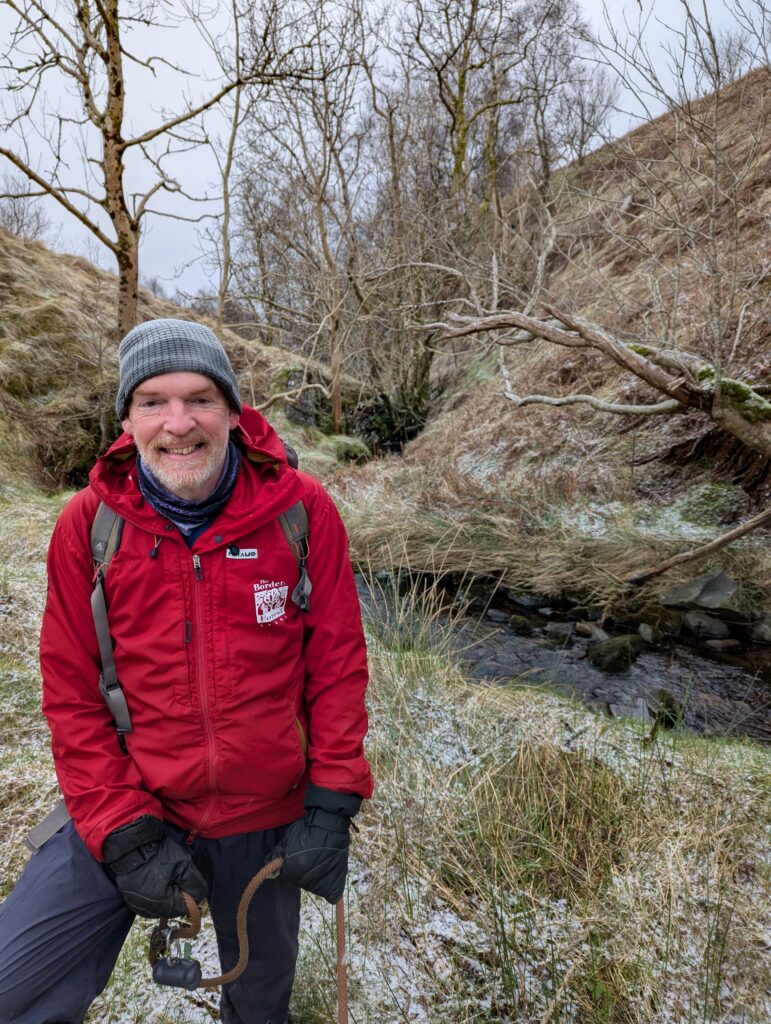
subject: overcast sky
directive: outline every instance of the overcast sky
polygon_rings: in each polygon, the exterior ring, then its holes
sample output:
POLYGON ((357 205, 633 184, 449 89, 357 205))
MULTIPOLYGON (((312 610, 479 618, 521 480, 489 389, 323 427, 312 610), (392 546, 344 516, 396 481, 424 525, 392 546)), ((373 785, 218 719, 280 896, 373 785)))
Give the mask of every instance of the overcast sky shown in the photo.
MULTIPOLYGON (((167 292, 173 293, 177 288, 191 293, 212 287, 211 277, 201 256, 200 226, 163 217, 147 217, 141 247, 140 267, 142 279, 158 278, 167 292)), ((128 47, 138 54, 165 53, 206 78, 215 79, 216 64, 197 31, 181 18, 177 24, 166 29, 136 30, 125 38, 128 47)), ((178 109, 183 79, 159 69, 155 77, 141 67, 128 70, 127 121, 137 129, 145 129, 158 122, 164 107, 168 110, 178 109)), ((675 0, 608 0, 614 26, 621 31, 625 17, 633 27, 641 17, 647 19, 646 38, 651 52, 660 54, 662 72, 666 66, 664 47, 681 21, 675 0)), ((52 201, 47 202, 47 212, 53 223, 53 234, 57 248, 81 253, 110 270, 114 269, 113 257, 52 201)), ((176 161, 177 173, 186 190, 197 195, 216 194, 217 169, 211 153, 200 147, 176 161)), ((207 210, 216 211, 218 204, 194 205, 178 197, 163 197, 153 206, 194 217, 207 210)), ((582 5, 598 36, 603 37, 607 32, 602 0, 582 0, 582 5)), ((706 6, 715 25, 721 28, 732 28, 723 0, 706 0, 706 6)), ((129 165, 131 190, 147 187, 152 179, 142 176, 137 162, 129 165)), ((614 130, 621 133, 629 126, 629 113, 619 114, 614 123, 614 130)), ((188 86, 200 97, 208 87, 205 82, 190 80, 188 86)), ((627 95, 623 104, 631 114, 640 114, 633 97, 627 95)), ((7 30, 7 12, 0 6, 0 38, 7 30)), ((76 153, 70 153, 74 170, 82 160, 76 153)), ((220 119, 219 130, 224 136, 225 122, 220 119)), ((169 5, 181 15, 182 5, 169 5)), ((33 149, 39 144, 31 136, 29 142, 33 149)))

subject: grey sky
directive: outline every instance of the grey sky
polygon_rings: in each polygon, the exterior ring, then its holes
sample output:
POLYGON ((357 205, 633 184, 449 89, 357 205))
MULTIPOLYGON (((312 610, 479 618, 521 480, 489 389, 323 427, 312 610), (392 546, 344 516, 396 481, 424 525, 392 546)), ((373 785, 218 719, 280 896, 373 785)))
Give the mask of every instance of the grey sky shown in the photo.
MULTIPOLYGON (((142 279, 158 278, 168 292, 178 287, 188 292, 212 288, 211 276, 201 256, 200 227, 163 217, 146 218, 140 261, 142 279)), ((127 40, 129 48, 143 55, 163 53, 211 81, 217 77, 216 63, 197 31, 183 17, 173 29, 136 29, 127 40)), ((128 70, 127 105, 129 123, 138 130, 157 123, 163 109, 179 110, 184 80, 161 67, 155 77, 142 67, 128 70)), ((609 0, 607 7, 615 27, 622 29, 624 16, 635 26, 641 16, 647 18, 646 37, 651 52, 659 54, 662 72, 667 68, 663 46, 674 38, 671 30, 683 22, 679 0, 642 0, 642 9, 638 0, 609 0)), ((59 248, 83 253, 110 270, 114 269, 113 257, 49 199, 46 210, 56 226, 59 248)), ((202 147, 175 160, 180 181, 188 192, 200 195, 217 193, 217 167, 211 152, 202 147)), ((217 212, 219 203, 193 204, 181 198, 162 195, 153 205, 168 212, 194 217, 203 212, 217 212)), ((607 33, 602 0, 581 0, 597 34, 602 37, 607 33)), ((733 27, 722 0, 706 0, 706 7, 717 28, 733 27)), ((131 191, 147 188, 150 182, 137 161, 129 165, 131 191)), ((188 79, 186 85, 193 96, 200 97, 211 88, 204 80, 188 79)), ((227 127, 223 116, 210 117, 209 130, 224 134, 227 127)), ((7 12, 0 5, 0 35, 6 32, 7 12)), ((613 127, 622 133, 629 118, 620 114, 613 127)), ((626 96, 624 105, 635 108, 635 97, 626 96)), ((77 170, 79 155, 72 151, 73 168, 77 170)), ((183 4, 175 2, 171 7, 181 15, 183 4)), ((58 102, 67 102, 66 97, 57 97, 58 102)))

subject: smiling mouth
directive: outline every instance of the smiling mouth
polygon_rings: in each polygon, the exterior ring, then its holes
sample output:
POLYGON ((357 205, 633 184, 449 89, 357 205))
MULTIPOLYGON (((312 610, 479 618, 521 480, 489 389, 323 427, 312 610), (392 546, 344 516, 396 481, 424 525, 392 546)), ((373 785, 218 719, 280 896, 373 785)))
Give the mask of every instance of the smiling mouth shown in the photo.
POLYGON ((204 447, 204 442, 200 442, 196 444, 185 446, 173 447, 169 446, 161 447, 160 451, 165 454, 186 456, 204 447))

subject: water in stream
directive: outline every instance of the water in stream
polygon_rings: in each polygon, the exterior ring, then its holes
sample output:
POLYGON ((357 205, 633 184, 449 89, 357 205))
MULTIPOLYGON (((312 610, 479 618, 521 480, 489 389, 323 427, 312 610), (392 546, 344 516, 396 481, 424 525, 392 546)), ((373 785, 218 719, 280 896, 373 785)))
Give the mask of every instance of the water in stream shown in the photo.
MULTIPOLYGON (((590 641, 570 630, 569 612, 544 615, 532 610, 527 613, 534 633, 522 637, 507 625, 510 611, 523 615, 523 608, 499 598, 495 607, 483 607, 478 613, 459 616, 446 612, 440 614, 444 627, 452 626, 452 646, 473 677, 507 684, 545 686, 569 696, 577 696, 617 717, 648 718, 648 708, 656 705, 654 691, 664 688, 683 705, 683 727, 702 733, 748 737, 761 742, 771 743, 771 647, 749 645, 735 654, 713 654, 674 640, 648 646, 626 673, 612 674, 597 669, 586 659, 590 641), (566 636, 555 636, 545 628, 556 621, 564 621, 566 636)), ((372 587, 362 576, 358 582, 364 615, 374 621, 394 614, 388 586, 372 587)))

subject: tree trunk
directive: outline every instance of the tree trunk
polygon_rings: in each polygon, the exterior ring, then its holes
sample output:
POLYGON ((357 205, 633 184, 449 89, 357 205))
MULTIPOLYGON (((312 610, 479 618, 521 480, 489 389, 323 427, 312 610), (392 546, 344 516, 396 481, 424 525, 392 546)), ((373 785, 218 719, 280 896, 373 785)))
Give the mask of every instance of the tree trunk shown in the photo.
POLYGON ((118 303, 118 328, 121 339, 137 324, 138 314, 138 249, 139 233, 137 229, 120 239, 117 257, 119 276, 118 303))
POLYGON ((118 265, 119 281, 118 310, 118 329, 122 337, 136 325, 138 300, 138 258, 139 222, 132 216, 127 204, 124 189, 124 164, 125 142, 122 132, 125 101, 125 88, 122 63, 123 52, 121 42, 118 0, 107 0, 103 17, 106 35, 106 56, 108 89, 107 102, 102 124, 103 154, 102 162, 105 190, 105 206, 114 228, 116 239, 115 251, 118 265))

